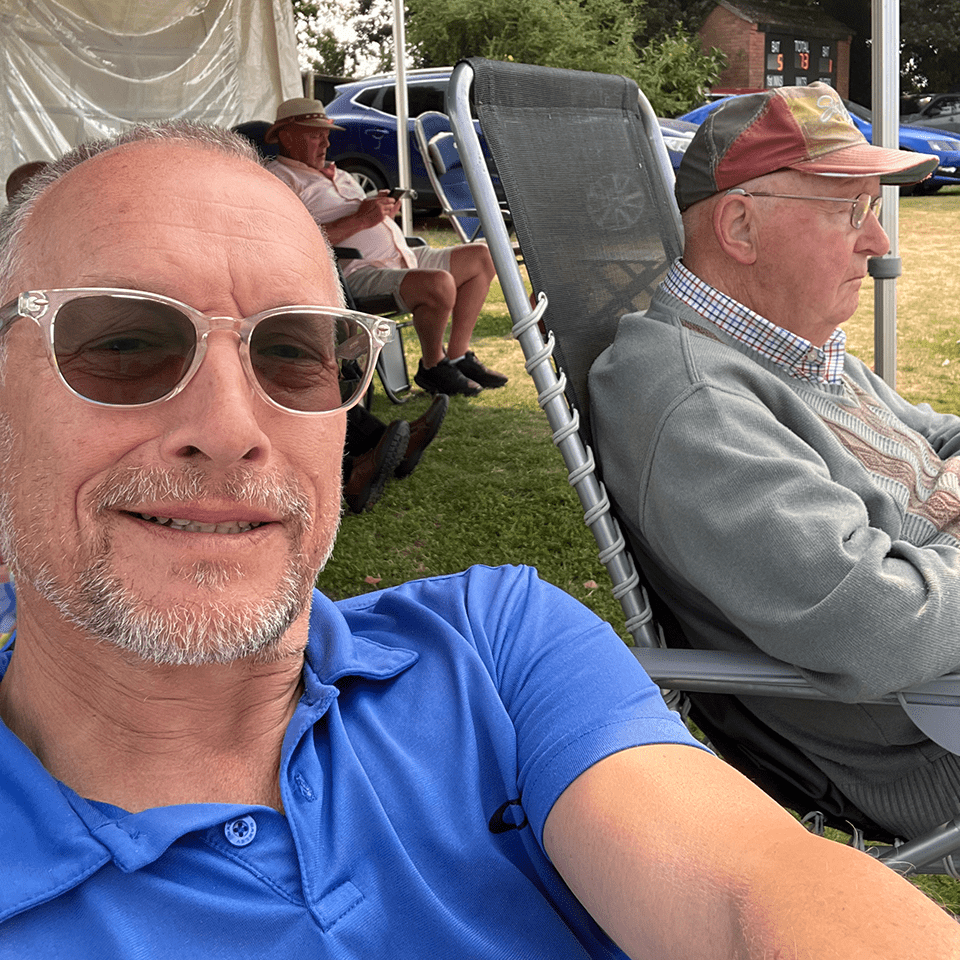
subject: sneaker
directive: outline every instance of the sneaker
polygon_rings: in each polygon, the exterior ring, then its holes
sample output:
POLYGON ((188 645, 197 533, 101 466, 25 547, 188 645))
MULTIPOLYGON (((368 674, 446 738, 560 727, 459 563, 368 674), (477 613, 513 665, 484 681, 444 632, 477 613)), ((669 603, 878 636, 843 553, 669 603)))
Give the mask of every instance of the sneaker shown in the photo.
POLYGON ((481 392, 482 388, 480 384, 464 375, 446 356, 437 364, 430 368, 425 368, 421 359, 414 380, 416 384, 426 391, 432 394, 460 395, 473 396, 481 392))
POLYGON ((496 371, 490 369, 480 362, 473 351, 468 351, 463 357, 454 364, 465 376, 476 382, 486 389, 501 387, 508 382, 508 377, 496 371))
POLYGON ((410 427, 406 421, 397 420, 387 426, 376 447, 354 459, 343 489, 343 497, 349 508, 356 515, 372 508, 381 496, 387 482, 404 456, 410 437, 410 427))
POLYGON ((417 466, 426 448, 436 436, 449 408, 449 396, 439 393, 434 399, 425 414, 410 423, 410 436, 404 456, 395 470, 395 477, 402 478, 409 476, 417 466))

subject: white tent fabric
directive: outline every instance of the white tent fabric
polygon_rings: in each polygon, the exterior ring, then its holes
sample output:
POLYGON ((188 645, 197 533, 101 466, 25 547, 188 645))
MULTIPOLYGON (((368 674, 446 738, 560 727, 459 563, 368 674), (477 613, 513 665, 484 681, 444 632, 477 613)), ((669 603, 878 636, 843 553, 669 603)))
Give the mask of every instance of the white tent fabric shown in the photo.
POLYGON ((280 100, 302 95, 292 8, 289 0, 66 0, 3 0, 0 6, 0 175, 4 179, 13 168, 26 161, 52 159, 79 142, 113 134, 136 122, 170 118, 199 120, 229 126, 248 119, 271 119, 280 100))

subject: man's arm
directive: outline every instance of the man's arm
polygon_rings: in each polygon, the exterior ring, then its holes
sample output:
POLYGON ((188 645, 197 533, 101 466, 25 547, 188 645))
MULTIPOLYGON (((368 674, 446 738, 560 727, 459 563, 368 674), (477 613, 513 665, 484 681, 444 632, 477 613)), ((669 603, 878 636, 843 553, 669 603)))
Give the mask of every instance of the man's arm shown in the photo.
POLYGON ((702 751, 678 745, 637 747, 614 754, 582 773, 557 800, 545 824, 543 845, 567 884, 605 931, 632 957, 656 957, 662 960, 802 960, 901 960, 960 957, 960 925, 891 869, 854 849, 809 834, 799 823, 729 766, 702 751))
POLYGON ((350 237, 359 232, 379 224, 389 217, 396 215, 400 201, 391 199, 388 195, 384 194, 362 200, 354 212, 335 220, 321 223, 332 247, 340 245, 350 237))

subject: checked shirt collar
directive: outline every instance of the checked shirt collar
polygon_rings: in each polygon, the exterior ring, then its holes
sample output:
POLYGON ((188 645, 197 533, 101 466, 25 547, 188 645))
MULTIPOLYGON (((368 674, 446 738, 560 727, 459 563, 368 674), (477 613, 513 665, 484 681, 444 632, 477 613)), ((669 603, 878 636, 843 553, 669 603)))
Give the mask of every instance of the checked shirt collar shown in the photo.
POLYGON ((677 259, 663 281, 662 289, 682 302, 738 342, 750 348, 794 378, 812 383, 841 384, 844 365, 846 334, 838 328, 822 348, 814 346, 808 340, 772 323, 742 304, 701 280, 677 259))

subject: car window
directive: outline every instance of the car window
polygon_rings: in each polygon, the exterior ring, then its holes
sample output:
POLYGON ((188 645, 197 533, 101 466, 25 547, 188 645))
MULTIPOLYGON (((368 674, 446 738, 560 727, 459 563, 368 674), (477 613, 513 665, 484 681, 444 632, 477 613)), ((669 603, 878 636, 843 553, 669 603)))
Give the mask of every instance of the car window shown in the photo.
MULTIPOLYGON (((444 112, 445 104, 445 93, 446 83, 439 87, 427 84, 408 85, 408 116, 415 117, 426 111, 444 112)), ((379 109, 396 116, 396 92, 394 86, 384 90, 384 96, 379 109)))
POLYGON ((354 98, 354 102, 367 107, 373 107, 381 88, 373 87, 369 87, 357 93, 354 98))

